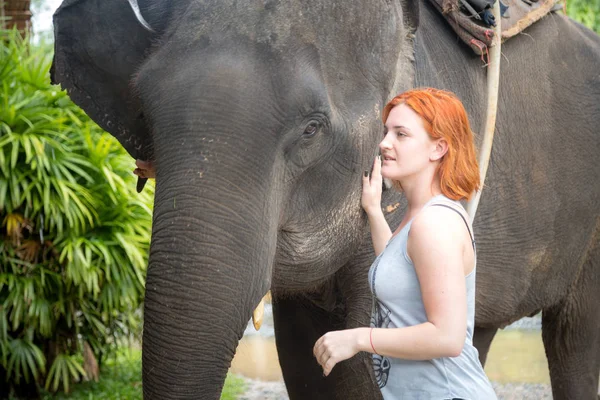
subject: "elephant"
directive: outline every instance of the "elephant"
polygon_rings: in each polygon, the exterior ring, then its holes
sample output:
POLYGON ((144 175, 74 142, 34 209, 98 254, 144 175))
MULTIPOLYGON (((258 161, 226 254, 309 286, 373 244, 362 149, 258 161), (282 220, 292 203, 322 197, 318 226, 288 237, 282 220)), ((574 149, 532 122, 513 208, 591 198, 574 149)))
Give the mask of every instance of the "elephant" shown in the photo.
MULTIPOLYGON (((157 166, 152 235, 145 295, 143 343, 143 391, 146 399, 218 398, 235 350, 253 310, 268 290, 272 291, 277 351, 290 399, 380 399, 370 355, 362 353, 340 364, 325 378, 312 355, 312 345, 326 331, 369 325, 372 302, 366 275, 374 257, 365 214, 360 207, 361 175, 372 166, 383 131, 381 109, 389 99, 408 88, 430 86, 452 91, 465 103, 474 132, 481 131, 485 114, 486 72, 479 57, 463 44, 428 0, 256 1, 219 0, 135 1, 99 0, 65 0, 55 14, 55 51, 51 76, 90 117, 120 141, 133 158, 151 160, 157 166)), ((596 159, 600 145, 600 36, 557 12, 527 28, 526 34, 503 43, 496 133, 486 180, 474 224, 478 258, 475 342, 483 364, 496 331, 525 316, 543 312, 542 332, 555 399, 596 399, 600 366, 600 166, 596 159)), ((384 188, 382 206, 392 228, 398 225, 405 206, 401 193, 384 188)))

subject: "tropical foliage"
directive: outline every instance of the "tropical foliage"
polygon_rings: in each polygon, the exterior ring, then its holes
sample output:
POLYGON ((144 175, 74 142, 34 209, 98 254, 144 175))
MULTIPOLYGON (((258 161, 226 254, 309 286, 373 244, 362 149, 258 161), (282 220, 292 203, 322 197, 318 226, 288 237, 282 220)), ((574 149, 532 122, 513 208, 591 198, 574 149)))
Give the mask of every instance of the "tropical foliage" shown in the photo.
POLYGON ((566 0, 566 6, 568 15, 572 18, 593 30, 600 35, 600 0, 566 0))
POLYGON ((146 260, 150 236, 152 187, 147 187, 141 195, 135 192, 135 178, 132 174, 133 160, 112 137, 101 130, 70 100, 65 92, 49 83, 51 52, 47 46, 31 47, 14 32, 3 32, 0 41, 0 387, 30 387, 69 391, 72 383, 86 376, 93 377, 96 363, 123 339, 139 331, 139 306, 143 297, 146 260))

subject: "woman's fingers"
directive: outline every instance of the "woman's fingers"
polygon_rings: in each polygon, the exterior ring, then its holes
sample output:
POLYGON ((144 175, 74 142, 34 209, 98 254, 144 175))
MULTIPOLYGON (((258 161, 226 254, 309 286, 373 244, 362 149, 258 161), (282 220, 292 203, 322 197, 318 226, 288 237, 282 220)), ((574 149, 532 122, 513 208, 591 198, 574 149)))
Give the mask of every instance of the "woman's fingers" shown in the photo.
POLYGON ((370 185, 370 180, 369 171, 364 171, 362 180, 363 186, 363 191, 366 187, 367 189, 370 185))
POLYGON ((320 349, 320 344, 322 341, 322 337, 318 339, 313 348, 313 354, 318 360, 318 356, 320 349))
POLYGON ((322 354, 324 350, 322 348, 323 337, 322 337, 318 339, 314 346, 313 350, 313 354, 319 363, 320 361, 320 357, 322 354))
POLYGON ((380 180, 381 178, 381 157, 379 154, 375 159, 373 169, 373 177, 376 179, 380 180))
POLYGON ((376 191, 380 190, 381 184, 382 186, 381 164, 381 156, 377 155, 375 158, 373 166, 373 170, 371 180, 371 184, 376 191))
POLYGON ((381 174, 381 156, 379 155, 375 157, 372 168, 372 171, 369 175, 369 171, 365 171, 363 177, 363 184, 368 183, 370 187, 373 183, 377 183, 382 179, 381 174))
POLYGON ((323 372, 324 376, 328 376, 333 368, 337 363, 336 362, 333 358, 333 357, 328 359, 323 367, 323 372))
POLYGON ((323 376, 328 376, 332 369, 336 364, 335 360, 325 343, 325 338, 323 335, 316 343, 313 349, 313 353, 318 363, 323 369, 323 376))
POLYGON ((363 185, 363 192, 365 192, 365 189, 378 188, 381 184, 382 180, 381 171, 381 156, 377 156, 374 161, 371 173, 369 175, 369 171, 364 171, 363 178, 362 177, 363 185))
POLYGON ((317 360, 318 364, 319 363, 322 367, 328 358, 326 354, 327 348, 324 344, 324 337, 322 336, 316 343, 313 350, 313 354, 317 360))
POLYGON ((363 180, 363 184, 361 202, 363 208, 368 214, 371 210, 375 210, 380 207, 381 199, 381 189, 382 185, 381 170, 381 159, 379 156, 374 159, 371 175, 368 171, 364 171, 363 180))

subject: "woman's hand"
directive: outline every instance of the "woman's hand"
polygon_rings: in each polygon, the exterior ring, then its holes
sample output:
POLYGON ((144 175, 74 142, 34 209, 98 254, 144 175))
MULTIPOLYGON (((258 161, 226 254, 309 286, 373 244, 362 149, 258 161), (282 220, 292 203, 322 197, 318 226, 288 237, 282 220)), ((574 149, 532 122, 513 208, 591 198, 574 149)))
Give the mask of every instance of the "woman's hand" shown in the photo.
POLYGON ((324 376, 328 376, 331 371, 336 364, 352 357, 360 351, 360 347, 359 343, 361 334, 366 328, 353 329, 336 331, 332 331, 327 333, 317 340, 312 352, 323 369, 324 376))
POLYGON ((382 184, 381 167, 381 157, 377 156, 374 161, 372 173, 370 177, 366 171, 363 177, 363 186, 361 204, 364 210, 369 214, 371 214, 381 209, 382 184))
POLYGON ((136 160, 136 164, 137 168, 133 171, 134 174, 142 178, 150 178, 154 179, 155 177, 155 169, 153 164, 151 161, 147 161, 139 160, 140 159, 136 160))

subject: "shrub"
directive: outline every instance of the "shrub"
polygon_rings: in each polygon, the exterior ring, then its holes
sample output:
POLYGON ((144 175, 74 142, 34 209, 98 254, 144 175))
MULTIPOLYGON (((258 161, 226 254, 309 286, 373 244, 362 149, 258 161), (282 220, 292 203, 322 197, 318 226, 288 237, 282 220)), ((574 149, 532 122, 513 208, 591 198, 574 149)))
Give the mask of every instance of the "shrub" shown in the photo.
POLYGON ((58 88, 48 83, 51 52, 47 46, 31 46, 14 32, 1 32, 0 52, 0 387, 9 387, 16 395, 29 396, 43 385, 51 391, 70 390, 72 382, 94 373, 94 363, 108 353, 111 348, 138 331, 140 321, 139 308, 143 296, 151 223, 151 202, 154 190, 150 186, 141 194, 135 193, 135 178, 132 173, 133 161, 116 140, 99 128, 58 88))

